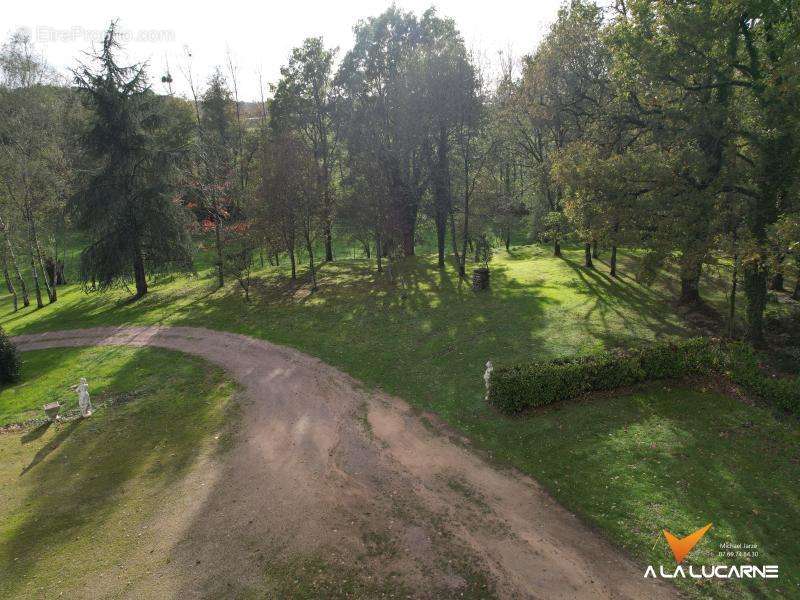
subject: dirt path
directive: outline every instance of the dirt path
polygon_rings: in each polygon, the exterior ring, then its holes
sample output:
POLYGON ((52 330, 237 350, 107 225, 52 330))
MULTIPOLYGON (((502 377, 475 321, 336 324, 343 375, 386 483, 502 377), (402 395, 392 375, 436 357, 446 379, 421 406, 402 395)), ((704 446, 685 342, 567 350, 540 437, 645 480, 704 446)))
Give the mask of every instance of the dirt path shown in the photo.
POLYGON ((108 327, 17 336, 14 340, 22 350, 69 346, 108 345, 155 346, 198 355, 226 369, 241 385, 242 424, 235 447, 220 459, 209 459, 191 473, 155 528, 146 552, 166 555, 146 578, 121 591, 131 597, 231 596, 258 589, 271 568, 291 569, 294 561, 312 558, 347 577, 355 576, 381 590, 419 597, 497 596, 512 598, 674 598, 673 588, 643 578, 642 571, 551 499, 529 478, 493 467, 418 416, 400 399, 365 391, 357 381, 318 360, 290 349, 241 335, 187 327, 108 327))

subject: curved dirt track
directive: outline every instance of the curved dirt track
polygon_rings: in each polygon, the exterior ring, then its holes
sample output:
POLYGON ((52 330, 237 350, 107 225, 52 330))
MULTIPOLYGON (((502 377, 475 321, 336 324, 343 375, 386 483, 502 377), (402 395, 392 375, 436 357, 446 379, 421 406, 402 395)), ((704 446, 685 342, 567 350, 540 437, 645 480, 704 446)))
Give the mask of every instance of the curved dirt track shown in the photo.
POLYGON ((643 578, 643 568, 635 565, 550 498, 530 478, 489 465, 438 426, 432 427, 400 399, 364 390, 357 381, 318 360, 291 349, 241 335, 196 328, 154 326, 86 329, 26 335, 13 338, 21 350, 71 346, 110 345, 155 346, 197 355, 227 370, 240 383, 241 427, 232 450, 192 471, 149 547, 166 556, 146 578, 125 589, 99 588, 95 592, 141 597, 232 596, 257 589, 271 565, 313 556, 342 570, 386 585, 413 597, 458 597, 460 593, 513 598, 674 598, 674 588, 643 578))

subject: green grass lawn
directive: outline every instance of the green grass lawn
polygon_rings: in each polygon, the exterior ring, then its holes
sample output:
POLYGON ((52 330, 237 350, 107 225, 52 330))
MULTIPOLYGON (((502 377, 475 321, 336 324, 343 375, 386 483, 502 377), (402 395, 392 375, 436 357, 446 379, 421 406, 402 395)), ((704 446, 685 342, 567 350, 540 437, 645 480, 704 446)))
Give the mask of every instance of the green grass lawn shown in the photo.
POLYGON ((747 585, 732 581, 677 582, 692 596, 722 598, 798 597, 800 593, 800 489, 800 427, 795 419, 778 420, 769 409, 751 406, 709 390, 661 384, 619 397, 553 405, 522 419, 496 419, 492 427, 492 438, 506 440, 496 457, 536 476, 565 506, 586 517, 643 564, 664 565, 667 571, 676 566, 661 531, 664 527, 681 538, 710 522, 714 525, 687 560, 687 564, 778 564, 781 579, 747 585), (722 542, 757 544, 759 556, 751 561, 717 557, 722 542))
MULTIPOLYGON (((263 269, 249 306, 233 283, 217 291, 205 256, 198 277, 162 278, 145 299, 131 303, 123 290, 109 295, 86 295, 74 285, 62 290, 58 303, 38 311, 4 312, 0 322, 11 334, 110 324, 148 324, 195 325, 244 333, 301 349, 424 410, 434 411, 490 455, 535 477, 556 497, 644 563, 657 557, 668 564, 668 550, 660 535, 662 527, 683 535, 710 521, 716 524, 708 548, 729 536, 765 547, 787 575, 780 583, 798 593, 797 580, 788 577, 798 563, 795 549, 800 509, 796 419, 778 420, 768 409, 749 407, 713 394, 678 390, 670 392, 651 391, 626 398, 568 405, 517 419, 502 418, 484 404, 482 373, 486 360, 502 363, 547 358, 695 332, 672 307, 678 280, 666 271, 651 288, 635 283, 633 257, 623 252, 620 279, 611 279, 602 260, 595 271, 582 268, 582 249, 565 249, 563 260, 551 257, 549 249, 534 244, 498 253, 492 263, 492 290, 476 295, 448 269, 440 272, 429 253, 404 261, 394 284, 377 277, 367 260, 350 258, 321 266, 319 291, 311 295, 305 282, 295 286, 287 277, 287 266, 263 269), (721 426, 749 421, 760 424, 756 429, 721 436, 721 426), (782 449, 783 457, 757 450, 761 436, 782 449), (775 481, 760 479, 762 473, 773 473, 775 481)), ((712 305, 722 307, 725 300, 725 269, 707 276, 702 289, 712 305)), ((697 594, 727 595, 724 588, 696 589, 697 594)))
POLYGON ((103 404, 108 398, 117 398, 134 390, 141 393, 159 386, 160 377, 164 375, 163 352, 135 352, 125 347, 100 347, 73 350, 55 349, 21 353, 22 367, 22 378, 18 384, 0 389, 0 426, 44 418, 43 405, 50 402, 58 401, 62 403, 61 413, 77 409, 77 394, 73 388, 79 381, 80 377, 85 376, 91 380, 90 395, 94 405, 103 404))
POLYGON ((176 484, 201 454, 217 449, 229 430, 225 416, 234 387, 220 370, 200 360, 159 349, 101 348, 44 350, 24 353, 23 379, 18 385, 0 391, 0 402, 6 422, 26 417, 47 398, 62 397, 65 385, 90 368, 90 383, 93 401, 104 405, 90 418, 27 429, 25 433, 0 434, 0 598, 92 596, 92 589, 83 585, 104 585, 103 577, 120 574, 133 581, 151 566, 139 555, 138 536, 151 527, 154 515, 177 494, 176 484))

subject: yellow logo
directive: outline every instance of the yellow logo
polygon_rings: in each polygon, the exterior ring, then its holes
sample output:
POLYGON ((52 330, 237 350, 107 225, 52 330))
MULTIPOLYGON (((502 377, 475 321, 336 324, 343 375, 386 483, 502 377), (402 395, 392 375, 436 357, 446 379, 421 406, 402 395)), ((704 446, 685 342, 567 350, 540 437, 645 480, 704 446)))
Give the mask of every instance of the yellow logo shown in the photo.
POLYGON ((682 538, 678 538, 664 528, 663 533, 672 551, 677 563, 680 564, 693 548, 713 525, 710 523, 705 526, 682 538))
MULTIPOLYGON (((644 578, 685 579, 777 579, 779 575, 779 565, 761 565, 747 564, 737 565, 715 564, 690 565, 686 568, 681 563, 704 536, 713 525, 710 523, 682 538, 678 538, 666 529, 662 530, 677 563, 676 567, 672 571, 665 569, 664 565, 648 565, 644 574, 644 578)), ((721 549, 726 544, 720 544, 721 549)))

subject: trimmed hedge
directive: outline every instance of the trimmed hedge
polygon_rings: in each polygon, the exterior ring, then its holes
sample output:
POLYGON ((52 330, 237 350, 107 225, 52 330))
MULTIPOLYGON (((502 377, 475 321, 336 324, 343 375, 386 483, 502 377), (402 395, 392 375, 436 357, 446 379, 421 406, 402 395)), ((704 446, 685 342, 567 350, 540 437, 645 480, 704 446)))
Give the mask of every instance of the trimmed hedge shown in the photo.
POLYGON ((723 366, 722 373, 735 383, 754 395, 793 413, 800 415, 800 378, 778 378, 765 375, 760 366, 759 356, 751 346, 743 343, 733 343, 728 346, 727 361, 723 366))
POLYGON ((0 384, 14 383, 18 381, 20 377, 20 358, 16 347, 8 337, 4 330, 0 327, 0 384))
POLYGON ((513 414, 531 408, 578 397, 589 392, 610 390, 632 384, 662 379, 723 374, 750 392, 793 412, 800 412, 800 379, 771 379, 761 371, 757 354, 751 347, 740 343, 727 344, 705 338, 694 338, 685 341, 662 343, 625 352, 617 350, 601 352, 591 355, 495 368, 490 379, 489 401, 504 413, 513 414))

